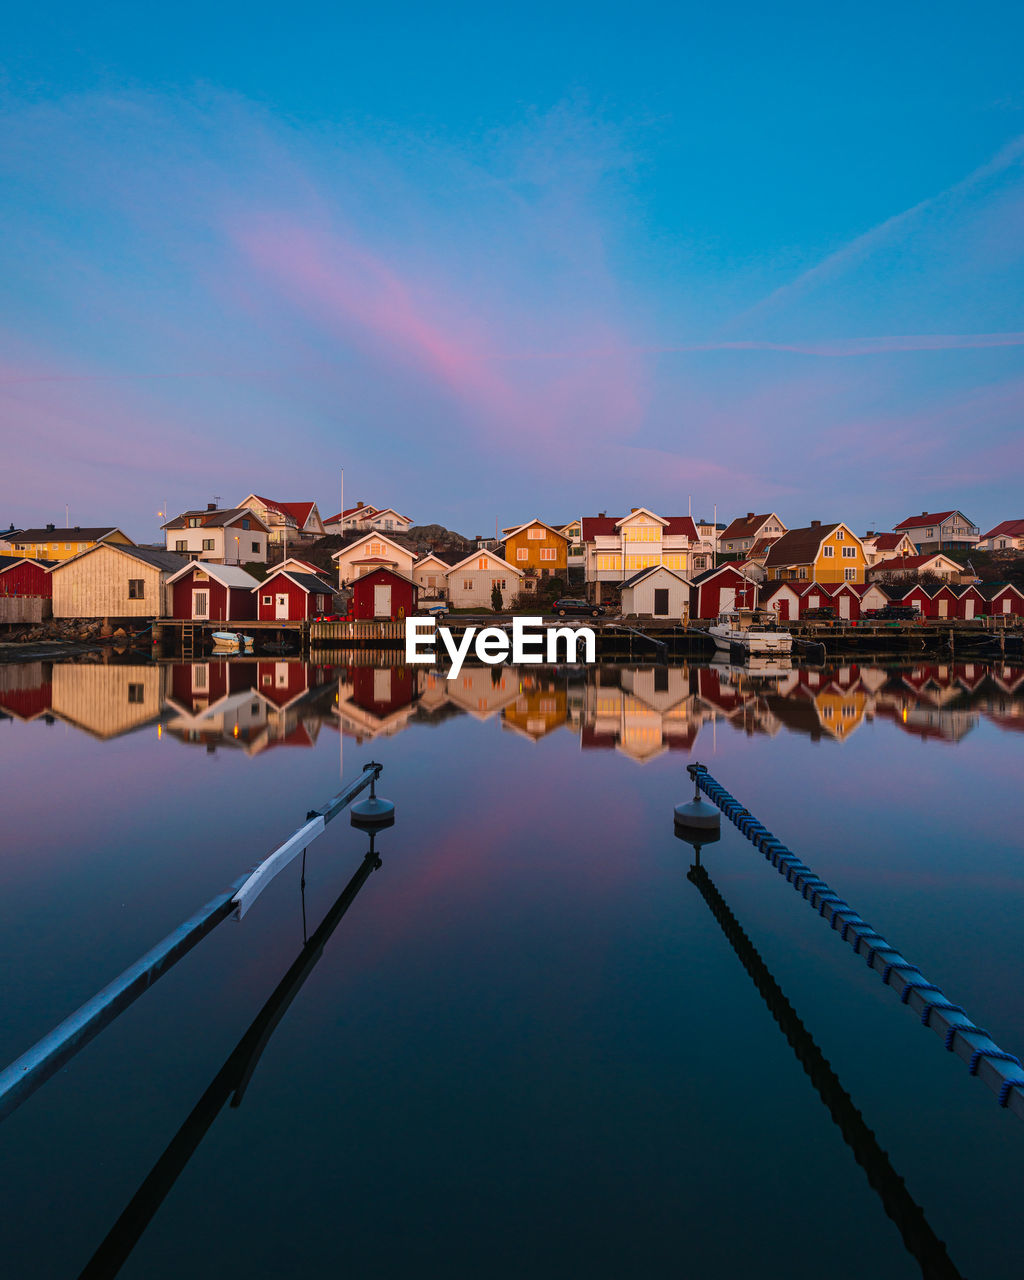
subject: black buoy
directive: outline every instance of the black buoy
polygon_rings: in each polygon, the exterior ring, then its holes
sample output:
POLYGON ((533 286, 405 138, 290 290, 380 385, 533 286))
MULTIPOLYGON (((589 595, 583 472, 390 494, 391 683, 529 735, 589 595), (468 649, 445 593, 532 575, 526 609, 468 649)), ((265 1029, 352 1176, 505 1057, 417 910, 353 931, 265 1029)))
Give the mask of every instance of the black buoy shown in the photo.
POLYGON ((370 794, 368 798, 351 806, 351 825, 361 830, 370 831, 382 830, 395 824, 395 805, 388 800, 376 796, 375 783, 380 766, 373 761, 366 768, 374 768, 375 771, 370 783, 370 794))

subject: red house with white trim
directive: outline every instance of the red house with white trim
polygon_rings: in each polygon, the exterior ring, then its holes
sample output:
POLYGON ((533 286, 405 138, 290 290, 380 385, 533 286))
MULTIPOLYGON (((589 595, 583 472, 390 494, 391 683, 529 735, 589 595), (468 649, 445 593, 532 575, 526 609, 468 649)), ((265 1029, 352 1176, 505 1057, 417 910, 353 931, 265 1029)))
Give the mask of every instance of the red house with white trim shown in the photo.
POLYGON ((302 621, 311 619, 330 610, 333 600, 334 586, 315 574, 278 566, 263 582, 252 588, 252 593, 257 602, 257 618, 261 621, 302 621))
POLYGON ((39 622, 52 616, 52 580, 49 570, 61 561, 24 558, 12 559, 0 557, 0 623, 39 622))
POLYGON ((987 615, 1007 617, 1024 615, 1024 593, 1014 583, 984 583, 978 588, 986 600, 986 611, 987 615))
POLYGON ((352 588, 351 616, 356 619, 396 619, 408 616, 417 609, 419 588, 411 579, 387 567, 378 567, 357 578, 352 588))
POLYGON ((239 566, 197 561, 190 563, 172 575, 167 581, 170 592, 170 616, 176 619, 221 622, 252 620, 256 617, 256 602, 252 593, 255 581, 253 576, 239 566))
POLYGON ((715 569, 707 570, 692 579, 690 585, 690 618, 695 619, 715 619, 724 611, 729 611, 740 605, 753 608, 757 603, 758 585, 741 573, 731 564, 725 564, 715 569))

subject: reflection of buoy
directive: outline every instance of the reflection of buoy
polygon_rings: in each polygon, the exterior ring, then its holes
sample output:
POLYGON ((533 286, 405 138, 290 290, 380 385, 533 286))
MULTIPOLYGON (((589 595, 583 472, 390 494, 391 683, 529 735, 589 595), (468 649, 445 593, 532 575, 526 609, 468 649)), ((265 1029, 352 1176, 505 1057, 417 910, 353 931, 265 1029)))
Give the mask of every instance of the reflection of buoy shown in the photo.
POLYGON ((375 792, 376 772, 370 784, 370 794, 368 798, 351 806, 351 825, 359 829, 371 831, 383 829, 395 824, 395 805, 388 800, 376 796, 375 792))
POLYGON ((676 837, 697 847, 698 855, 701 846, 721 840, 721 816, 717 807, 702 799, 694 774, 695 789, 693 801, 675 806, 674 811, 674 827, 676 837))

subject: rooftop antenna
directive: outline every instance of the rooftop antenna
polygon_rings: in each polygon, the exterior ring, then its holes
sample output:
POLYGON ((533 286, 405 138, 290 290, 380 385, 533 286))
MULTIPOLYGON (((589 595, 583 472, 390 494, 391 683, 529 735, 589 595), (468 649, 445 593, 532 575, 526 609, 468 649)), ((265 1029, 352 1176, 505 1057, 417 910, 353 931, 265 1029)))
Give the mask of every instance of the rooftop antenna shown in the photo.
POLYGON ((65 503, 66 522, 65 527, 68 528, 70 527, 69 520, 69 504, 65 503))

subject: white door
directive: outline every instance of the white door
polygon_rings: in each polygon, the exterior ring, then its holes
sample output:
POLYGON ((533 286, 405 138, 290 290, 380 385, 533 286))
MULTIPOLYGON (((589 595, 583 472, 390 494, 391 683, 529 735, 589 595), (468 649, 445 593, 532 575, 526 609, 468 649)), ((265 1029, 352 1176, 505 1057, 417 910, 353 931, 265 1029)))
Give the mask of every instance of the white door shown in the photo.
POLYGON ((971 620, 975 615, 975 602, 973 598, 969 597, 965 600, 965 620, 971 620))
POLYGON ((839 617, 842 619, 850 619, 851 605, 850 597, 844 593, 839 596, 839 617))
POLYGON ((209 590, 193 590, 192 595, 192 615, 195 620, 209 620, 209 590))
POLYGON ((720 593, 720 613, 728 612, 733 610, 735 606, 735 588, 723 588, 720 593))
POLYGON ((287 594, 276 594, 276 619, 281 620, 287 620, 289 616, 289 598, 287 594))
POLYGON ((938 616, 945 619, 948 615, 948 600, 943 599, 938 602, 938 616))
POLYGON ((391 585, 374 585, 374 617, 391 617, 391 585))

